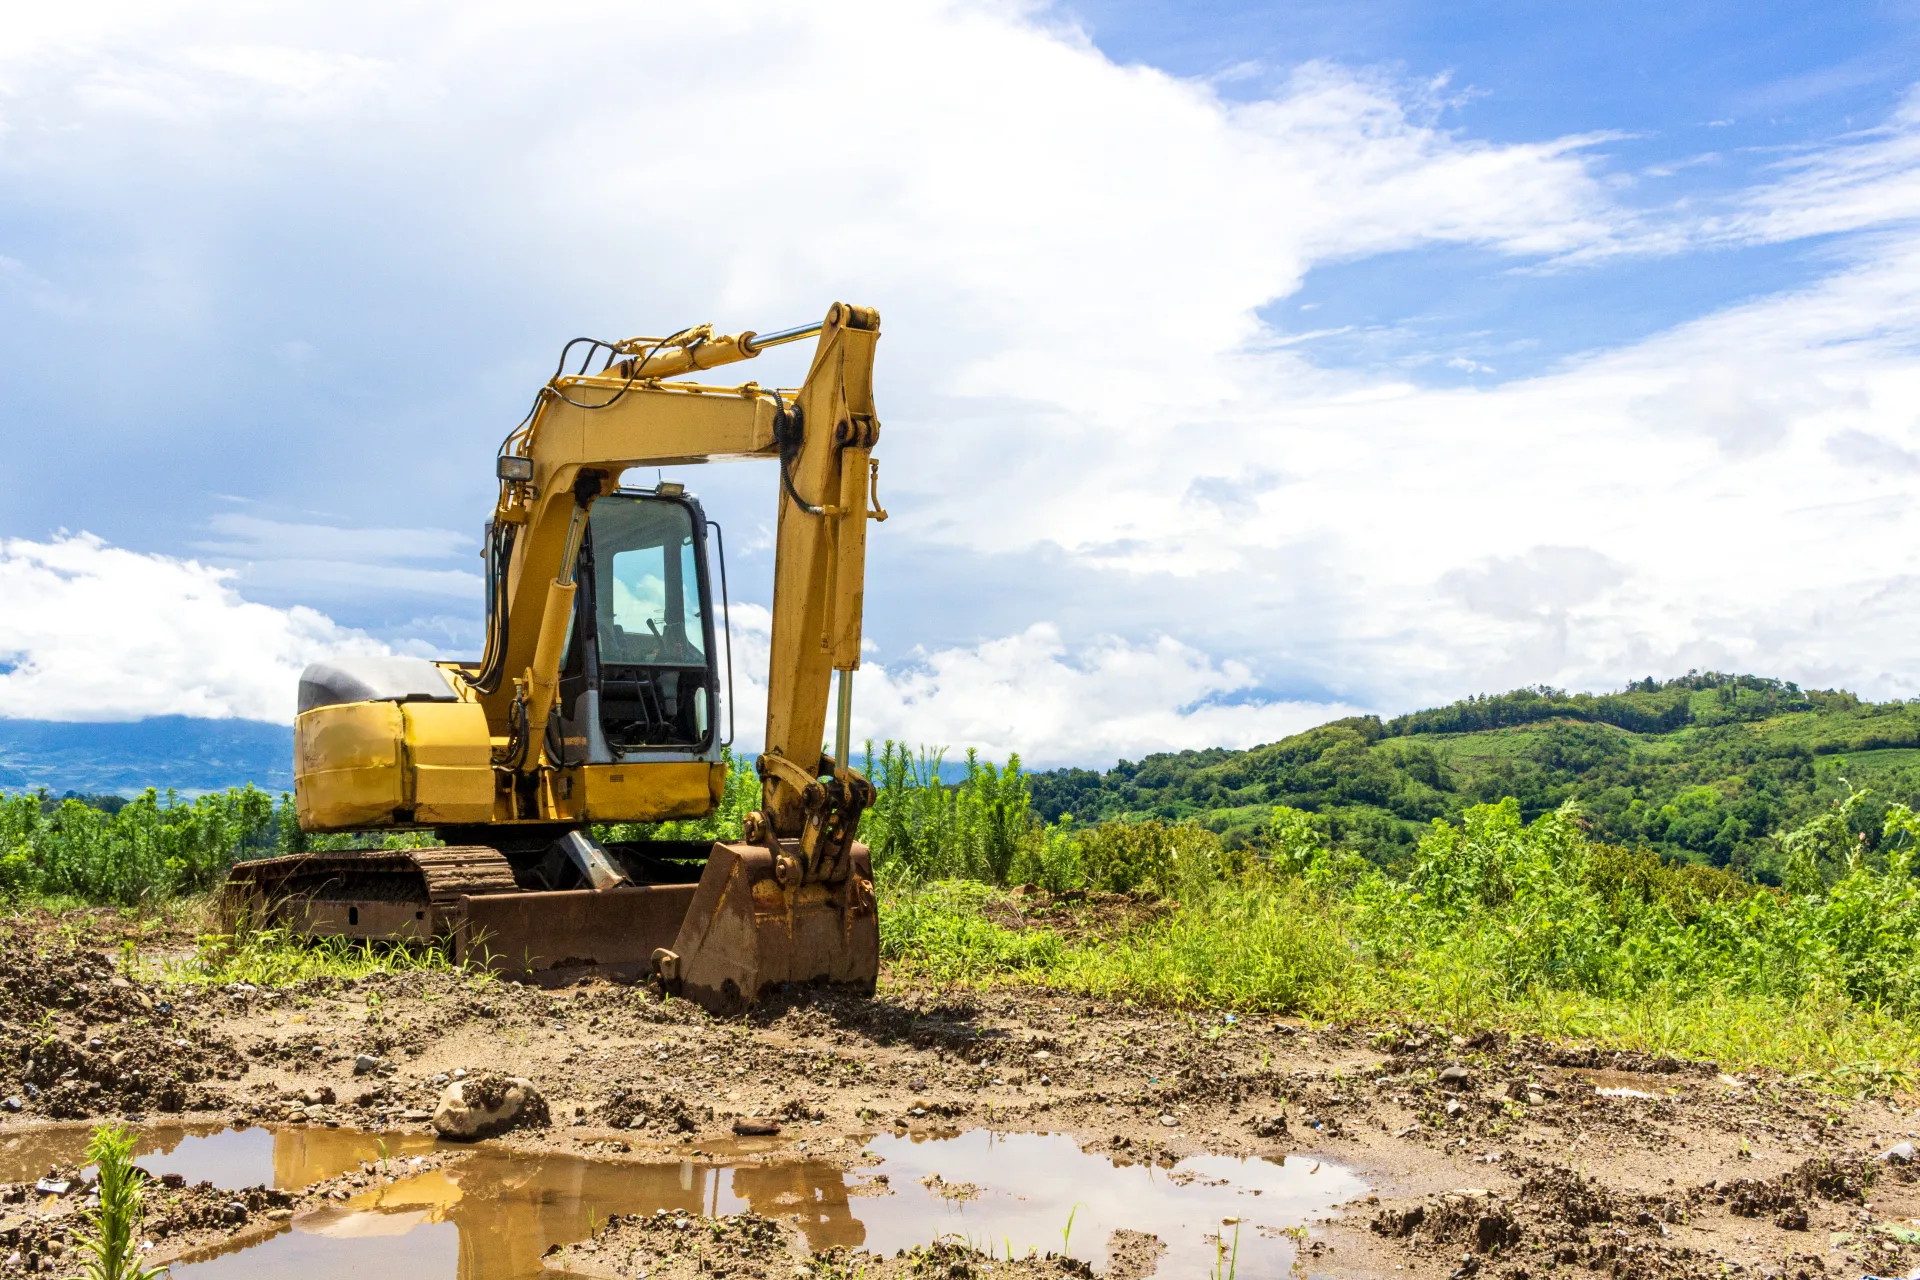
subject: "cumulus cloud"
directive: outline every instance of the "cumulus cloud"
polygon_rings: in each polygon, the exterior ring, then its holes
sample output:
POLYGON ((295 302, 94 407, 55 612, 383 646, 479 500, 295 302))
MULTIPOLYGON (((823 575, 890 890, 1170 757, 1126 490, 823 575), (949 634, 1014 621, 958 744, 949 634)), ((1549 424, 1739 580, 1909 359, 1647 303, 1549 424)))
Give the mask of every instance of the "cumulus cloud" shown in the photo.
MULTIPOLYGON (((416 597, 429 617, 479 595, 468 545, 441 527, 472 528, 492 495, 486 461, 561 337, 714 321, 762 329, 812 317, 834 296, 880 305, 887 321, 878 374, 890 523, 874 535, 880 570, 935 578, 948 560, 1054 568, 1001 575, 1017 621, 971 628, 975 600, 929 596, 948 642, 916 648, 876 578, 868 614, 897 639, 861 679, 862 732, 1079 759, 1262 737, 1354 705, 1391 710, 1518 683, 1607 684, 1688 667, 1738 666, 1892 695, 1914 689, 1903 640, 1920 620, 1920 501, 1920 230, 1920 98, 1870 129, 1791 156, 1752 189, 1691 209, 1626 208, 1589 135, 1496 145, 1445 124, 1424 89, 1360 69, 1311 62, 1250 101, 1146 67, 1116 65, 1052 11, 1014 3, 727 4, 631 13, 610 0, 264 9, 220 0, 43 6, 0 33, 0 182, 91 250, 82 269, 47 244, 0 244, 0 287, 19 335, 112 333, 125 382, 154 390, 116 417, 110 404, 48 440, 44 464, 147 483, 119 448, 168 397, 188 406, 168 436, 189 480, 341 518, 223 517, 194 551, 243 568, 209 592, 262 583, 309 600, 374 590, 416 597), (1379 371, 1325 369, 1260 317, 1317 266, 1419 247, 1469 246, 1533 268, 1815 237, 1838 236, 1825 277, 1521 379, 1436 391, 1379 371), (188 379, 178 344, 216 353, 231 379, 188 379), (255 402, 307 426, 267 434, 255 402), (234 410, 236 385, 273 392, 234 410)), ((771 487, 716 472, 696 478, 749 551, 771 487)), ((324 620, 294 610, 276 634, 327 638, 324 620)), ((742 662, 741 737, 759 722, 742 662)))
MULTIPOLYGON (((855 677, 855 739, 981 749, 992 759, 1018 752, 1029 767, 1048 767, 1168 750, 1255 746, 1360 709, 1340 703, 1280 699, 1264 694, 1246 663, 1216 660, 1170 636, 1135 644, 1111 636, 1071 648, 1052 623, 1038 623, 1015 635, 883 661, 867 660, 855 677)), ((757 750, 762 742, 771 615, 758 605, 733 610, 737 742, 746 750, 757 750)))
POLYGON ((157 715, 292 721, 298 673, 307 662, 333 653, 386 653, 386 647, 307 608, 280 609, 244 600, 231 588, 230 573, 197 562, 115 548, 85 533, 44 543, 15 539, 0 542, 0 701, 0 717, 119 721, 157 715))

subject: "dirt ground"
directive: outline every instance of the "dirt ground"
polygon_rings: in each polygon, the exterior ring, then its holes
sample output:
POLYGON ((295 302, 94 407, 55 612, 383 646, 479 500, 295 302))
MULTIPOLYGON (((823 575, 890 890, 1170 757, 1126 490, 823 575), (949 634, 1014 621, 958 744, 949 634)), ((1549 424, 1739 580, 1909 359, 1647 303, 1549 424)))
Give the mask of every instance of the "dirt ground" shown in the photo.
MULTIPOLYGON (((1908 1163, 1920 1125, 1908 1096, 1851 1101, 1766 1074, 1725 1074, 1718 1065, 1408 1025, 1309 1029, 1289 1019, 1180 1012, 1039 991, 950 992, 883 984, 878 999, 801 992, 727 1021, 637 986, 591 980, 553 990, 432 973, 273 989, 158 986, 120 973, 111 929, 18 921, 0 926, 0 1140, 53 1120, 80 1118, 243 1120, 422 1131, 448 1078, 483 1070, 527 1077, 547 1098, 553 1123, 496 1140, 514 1146, 643 1162, 726 1152, 745 1133, 779 1132, 780 1150, 855 1165, 870 1134, 983 1127, 1060 1132, 1119 1162, 1169 1162, 1194 1153, 1303 1155, 1357 1170, 1372 1192, 1309 1226, 1300 1263, 1308 1275, 1534 1277, 1565 1271, 1627 1276, 1907 1276, 1920 1262, 1920 1165, 1908 1163)), ((805 1255, 788 1228, 746 1215, 681 1225, 647 1218, 616 1218, 559 1262, 582 1273, 655 1257, 659 1274, 837 1274, 845 1260, 805 1255)), ((291 1213, 335 1190, 323 1185, 281 1195, 157 1187, 148 1218, 173 1223, 155 1239, 154 1262, 291 1213)), ((60 1196, 0 1184, 0 1276, 68 1269, 81 1188, 60 1196)), ((1155 1275, 1156 1240, 1115 1240, 1112 1276, 1155 1275)), ((1089 1275, 1081 1262, 1039 1259, 1010 1274, 1089 1275)), ((969 1274, 957 1255, 938 1274, 969 1274)))

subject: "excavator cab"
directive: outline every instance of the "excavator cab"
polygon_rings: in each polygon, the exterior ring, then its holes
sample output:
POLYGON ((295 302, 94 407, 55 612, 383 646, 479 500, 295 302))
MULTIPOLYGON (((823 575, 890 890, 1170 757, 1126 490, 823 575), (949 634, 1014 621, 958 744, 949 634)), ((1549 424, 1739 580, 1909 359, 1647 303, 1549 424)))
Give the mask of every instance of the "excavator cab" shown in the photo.
POLYGON ((573 618, 561 670, 557 717, 551 721, 549 755, 564 764, 613 764, 625 761, 719 759, 718 715, 722 691, 707 544, 709 527, 698 502, 672 485, 666 492, 623 489, 595 501, 581 547, 573 618))

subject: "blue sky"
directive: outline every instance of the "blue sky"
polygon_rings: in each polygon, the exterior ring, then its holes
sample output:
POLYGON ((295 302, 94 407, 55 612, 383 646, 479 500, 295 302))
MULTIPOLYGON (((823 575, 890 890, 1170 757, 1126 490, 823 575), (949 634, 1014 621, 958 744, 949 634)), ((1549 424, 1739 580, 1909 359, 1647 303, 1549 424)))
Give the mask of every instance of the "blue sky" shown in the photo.
MULTIPOLYGON (((0 716, 95 719, 169 713, 285 719, 298 664, 330 649, 393 647, 458 656, 478 648, 477 531, 490 503, 489 457, 568 337, 671 330, 696 320, 763 330, 808 320, 837 296, 880 306, 883 494, 897 515, 873 540, 864 731, 1089 765, 1170 746, 1254 743, 1355 708, 1388 712, 1520 683, 1611 686, 1642 675, 1729 666, 1892 697, 1920 693, 1903 637, 1920 618, 1909 511, 1919 482, 1920 152, 1920 5, 893 4, 657 10, 620 42, 570 34, 630 22, 600 0, 569 0, 551 21, 508 4, 294 6, 274 20, 227 0, 100 2, 32 16, 0 41, 0 369, 8 472, 0 528, 0 716)), ((683 474, 728 526, 745 654, 763 641, 771 475, 731 466, 683 474)), ((748 376, 793 381, 804 357, 787 351, 748 376)))
MULTIPOLYGON (((1357 3, 1169 5, 1124 2, 1068 5, 1108 55, 1214 81, 1226 96, 1256 96, 1297 63, 1322 58, 1430 85, 1443 121, 1490 141, 1523 142, 1564 135, 1609 135, 1592 149, 1605 173, 1632 184, 1624 198, 1648 208, 1734 192, 1780 158, 1885 120, 1909 90, 1920 62, 1920 4, 1623 4, 1598 5, 1357 3)), ((1318 363, 1397 367, 1422 380, 1461 384, 1534 374, 1563 357, 1628 342, 1726 305, 1804 284, 1831 269, 1818 241, 1745 246, 1695 255, 1679 273, 1668 259, 1623 261, 1605 270, 1538 272, 1484 250, 1428 248, 1318 267, 1299 292, 1275 303, 1266 318, 1294 334, 1351 329, 1309 347, 1318 363), (1448 360, 1467 360, 1486 370, 1449 367, 1448 360)))

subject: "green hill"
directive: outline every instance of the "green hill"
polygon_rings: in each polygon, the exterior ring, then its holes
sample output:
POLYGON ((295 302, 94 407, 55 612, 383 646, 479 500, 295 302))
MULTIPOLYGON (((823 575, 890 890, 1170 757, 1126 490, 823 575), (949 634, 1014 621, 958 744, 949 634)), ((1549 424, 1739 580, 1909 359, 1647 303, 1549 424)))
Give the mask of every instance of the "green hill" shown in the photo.
POLYGON ((1766 882, 1777 879, 1778 857, 1771 835, 1827 807, 1851 785, 1873 789, 1875 802, 1857 807, 1855 824, 1872 850, 1887 802, 1920 802, 1920 703, 1869 704, 1846 692, 1809 690, 1768 678, 1710 673, 1666 681, 1644 680, 1614 694, 1571 694, 1544 687, 1476 698, 1383 721, 1374 716, 1338 720, 1272 744, 1241 751, 1218 749, 1154 755, 1107 771, 1057 770, 1032 776, 1034 809, 1049 822, 1070 813, 1077 822, 1122 817, 1194 818, 1236 844, 1257 843, 1276 805, 1318 814, 1328 839, 1388 866, 1403 864, 1419 835, 1434 818, 1455 819, 1469 805, 1514 795, 1529 818, 1574 798, 1602 840, 1654 849, 1667 859, 1733 867, 1766 882))

